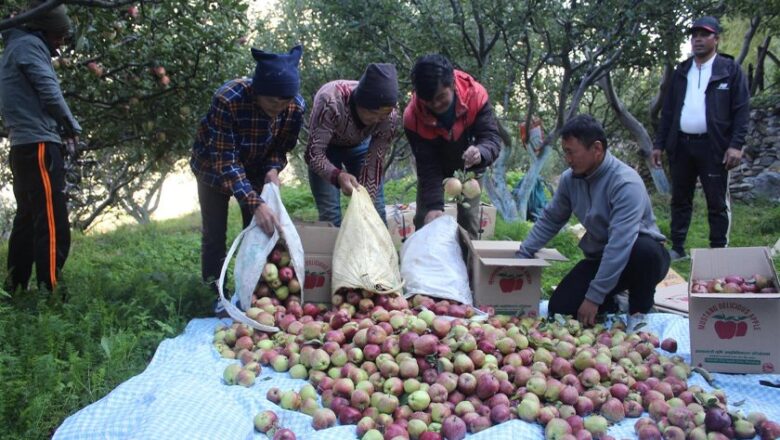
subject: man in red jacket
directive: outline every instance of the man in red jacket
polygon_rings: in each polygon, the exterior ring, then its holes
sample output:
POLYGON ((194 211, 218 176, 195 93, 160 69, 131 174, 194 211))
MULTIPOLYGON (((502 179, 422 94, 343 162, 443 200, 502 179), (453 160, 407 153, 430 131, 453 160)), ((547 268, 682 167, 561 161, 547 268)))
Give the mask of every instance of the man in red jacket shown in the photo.
MULTIPOLYGON (((412 70, 411 77, 414 93, 404 112, 404 128, 416 161, 418 182, 417 189, 417 209, 414 222, 418 229, 443 214, 444 203, 443 180, 452 176, 456 170, 473 171, 479 175, 498 158, 500 150, 500 140, 497 122, 493 113, 486 89, 467 73, 454 69, 448 59, 438 54, 430 54, 419 58, 412 70)), ((468 209, 458 204, 458 222, 473 238, 477 237, 480 229, 479 218, 479 197, 467 199, 468 209)))

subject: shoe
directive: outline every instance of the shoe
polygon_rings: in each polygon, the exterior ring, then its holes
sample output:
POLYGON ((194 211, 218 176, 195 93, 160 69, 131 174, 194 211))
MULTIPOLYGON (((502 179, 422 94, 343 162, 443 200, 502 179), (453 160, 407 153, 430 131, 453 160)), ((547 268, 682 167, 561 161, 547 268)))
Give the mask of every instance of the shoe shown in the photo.
POLYGON ((677 261, 686 259, 690 258, 686 254, 684 250, 680 250, 670 249, 669 251, 669 255, 671 259, 671 261, 677 261))
POLYGON ((627 333, 634 333, 640 330, 648 325, 647 315, 643 313, 635 313, 628 316, 627 323, 627 333))
POLYGON ((215 317, 219 319, 230 317, 224 306, 220 300, 221 299, 216 299, 214 302, 213 308, 215 317))

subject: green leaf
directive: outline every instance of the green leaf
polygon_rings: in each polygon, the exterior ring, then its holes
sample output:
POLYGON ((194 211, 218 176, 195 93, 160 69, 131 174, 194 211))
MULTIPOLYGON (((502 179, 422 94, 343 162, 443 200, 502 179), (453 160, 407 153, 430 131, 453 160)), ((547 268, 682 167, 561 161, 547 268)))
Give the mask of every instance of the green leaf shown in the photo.
POLYGON ((100 344, 107 358, 111 358, 111 352, 110 343, 108 338, 104 336, 102 336, 100 340, 100 344))

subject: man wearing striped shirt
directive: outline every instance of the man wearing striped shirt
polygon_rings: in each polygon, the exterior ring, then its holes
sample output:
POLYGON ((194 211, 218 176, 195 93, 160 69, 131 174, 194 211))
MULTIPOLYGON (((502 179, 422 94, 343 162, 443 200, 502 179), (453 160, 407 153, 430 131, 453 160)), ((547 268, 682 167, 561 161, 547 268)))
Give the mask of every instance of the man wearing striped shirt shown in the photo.
POLYGON ((398 95, 397 73, 394 64, 369 64, 360 81, 338 80, 327 83, 321 87, 314 98, 309 127, 309 137, 305 158, 309 168, 310 185, 317 205, 320 220, 339 226, 341 221, 339 188, 345 196, 350 196, 354 188, 359 184, 365 187, 370 195, 381 218, 385 220, 383 188, 384 158, 400 124, 400 118, 396 107, 398 95))
POLYGON ((300 83, 298 65, 303 50, 298 45, 285 54, 277 54, 251 49, 256 63, 254 78, 241 78, 228 81, 216 91, 207 114, 200 122, 190 161, 191 168, 196 176, 202 221, 201 263, 203 281, 213 283, 218 279, 226 254, 226 236, 229 199, 234 196, 240 205, 244 228, 254 219, 264 232, 271 235, 278 224, 278 217, 263 200, 260 195, 264 184, 270 182, 279 185, 279 174, 287 164, 287 153, 295 147, 302 124, 305 104, 299 93, 300 83))

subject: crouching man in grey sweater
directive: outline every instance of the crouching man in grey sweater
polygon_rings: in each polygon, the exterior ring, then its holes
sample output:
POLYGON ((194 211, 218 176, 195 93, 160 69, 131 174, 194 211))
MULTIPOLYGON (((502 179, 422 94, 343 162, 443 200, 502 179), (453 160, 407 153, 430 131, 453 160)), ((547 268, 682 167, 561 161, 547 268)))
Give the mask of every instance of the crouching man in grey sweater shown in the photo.
POLYGON ((559 186, 552 200, 519 249, 517 256, 521 258, 532 258, 567 222, 573 212, 587 230, 579 245, 585 256, 563 279, 554 292, 549 303, 549 314, 573 315, 586 326, 595 324, 597 313, 617 312, 614 295, 627 289, 629 293, 629 312, 635 322, 653 307, 655 287, 665 276, 669 268, 670 258, 663 245, 665 238, 657 227, 648 194, 643 182, 636 171, 607 152, 606 135, 599 122, 589 115, 578 115, 566 123, 561 132, 563 151, 569 167, 561 176, 559 186))

